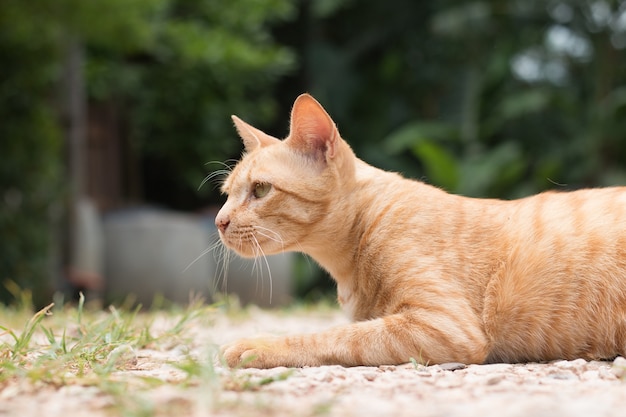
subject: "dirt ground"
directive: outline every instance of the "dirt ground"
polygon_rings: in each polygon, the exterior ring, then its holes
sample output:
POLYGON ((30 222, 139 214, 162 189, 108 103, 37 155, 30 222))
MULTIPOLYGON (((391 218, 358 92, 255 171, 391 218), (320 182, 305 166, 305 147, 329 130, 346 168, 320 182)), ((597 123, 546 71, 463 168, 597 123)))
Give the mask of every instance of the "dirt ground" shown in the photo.
POLYGON ((6 386, 0 392, 0 416, 44 416, 49 417, 130 415, 248 416, 252 415, 271 416, 482 416, 616 416, 626 416, 626 360, 619 358, 613 362, 559 361, 548 363, 475 365, 449 364, 422 367, 412 365, 344 368, 339 366, 296 369, 245 370, 233 371, 217 366, 211 370, 212 375, 197 383, 182 384, 185 374, 173 364, 192 356, 201 361, 209 357, 215 346, 238 338, 262 334, 280 334, 317 331, 346 321, 340 312, 331 309, 276 312, 253 309, 240 316, 217 315, 211 326, 198 326, 190 329, 192 342, 188 345, 174 346, 165 350, 141 350, 134 352, 134 365, 116 374, 116 378, 135 377, 150 378, 164 382, 136 393, 129 391, 133 403, 121 409, 112 407, 112 397, 97 387, 86 385, 37 386, 20 380, 6 386))

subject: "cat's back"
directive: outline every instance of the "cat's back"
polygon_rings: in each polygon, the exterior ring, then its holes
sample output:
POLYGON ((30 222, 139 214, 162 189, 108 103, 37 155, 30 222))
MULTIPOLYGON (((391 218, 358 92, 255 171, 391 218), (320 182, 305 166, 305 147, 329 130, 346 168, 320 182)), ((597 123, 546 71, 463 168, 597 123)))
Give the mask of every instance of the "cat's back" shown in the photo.
POLYGON ((564 192, 547 192, 523 199, 509 202, 503 228, 499 235, 499 245, 503 263, 529 272, 526 276, 533 276, 533 268, 543 272, 552 271, 553 275, 568 274, 573 277, 584 275, 590 279, 618 280, 623 283, 626 291, 626 187, 611 187, 564 192))
POLYGON ((558 192, 552 191, 543 193, 512 202, 510 217, 507 222, 514 227, 522 227, 527 232, 522 234, 532 236, 536 239, 541 239, 547 232, 551 234, 561 234, 584 237, 589 232, 599 232, 604 231, 612 233, 626 229, 626 187, 607 187, 609 188, 586 189, 567 192, 558 192))
POLYGON ((521 259, 531 264, 563 260, 563 262, 584 260, 596 266, 599 259, 616 264, 623 261, 626 270, 626 187, 611 187, 562 192, 550 191, 517 200, 480 199, 454 195, 419 181, 412 180, 364 165, 360 169, 360 187, 356 192, 360 197, 358 210, 365 221, 370 232, 367 241, 386 247, 389 252, 405 253, 409 250, 419 254, 443 258, 448 257, 447 262, 480 263, 491 269, 493 263, 521 259))
POLYGON ((489 361, 516 361, 582 357, 590 359, 606 358, 626 353, 626 187, 588 189, 571 192, 549 192, 511 202, 502 234, 499 264, 491 276, 485 292, 483 317, 486 332, 492 340, 493 346, 489 361))

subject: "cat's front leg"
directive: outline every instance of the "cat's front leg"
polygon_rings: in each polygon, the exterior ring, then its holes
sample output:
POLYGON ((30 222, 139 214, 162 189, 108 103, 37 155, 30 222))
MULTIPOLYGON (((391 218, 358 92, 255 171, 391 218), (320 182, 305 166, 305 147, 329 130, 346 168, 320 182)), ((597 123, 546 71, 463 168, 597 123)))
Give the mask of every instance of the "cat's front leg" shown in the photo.
POLYGON ((297 336, 290 337, 271 337, 248 339, 242 339, 226 345, 221 348, 222 355, 229 367, 262 368, 271 368, 280 366, 295 367, 300 367, 308 365, 319 365, 313 363, 303 348, 305 343, 299 340, 290 340, 302 338, 297 336))
POLYGON ((347 366, 367 365, 372 366, 407 363, 411 358, 429 364, 448 362, 483 363, 487 355, 488 348, 485 335, 478 321, 467 316, 461 320, 438 313, 433 318, 432 313, 418 311, 392 315, 377 319, 336 327, 320 333, 280 337, 239 340, 223 347, 222 354, 227 364, 232 367, 270 368, 280 366, 295 367, 329 365, 335 364, 347 366))

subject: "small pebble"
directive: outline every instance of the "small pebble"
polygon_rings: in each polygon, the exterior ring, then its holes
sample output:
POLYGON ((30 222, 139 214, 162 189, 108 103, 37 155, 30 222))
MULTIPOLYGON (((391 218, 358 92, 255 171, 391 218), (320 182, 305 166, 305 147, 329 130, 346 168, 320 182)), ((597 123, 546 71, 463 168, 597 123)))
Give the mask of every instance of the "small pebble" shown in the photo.
POLYGON ((456 362, 452 362, 448 363, 444 363, 439 365, 439 369, 446 371, 454 371, 464 369, 467 367, 465 364, 456 362))
POLYGON ((612 373, 619 378, 623 378, 626 377, 626 360, 625 358, 620 356, 616 358, 613 362, 611 370, 612 373))
POLYGON ((503 380, 504 380, 504 375, 498 375, 493 377, 492 377, 487 380, 486 385, 495 385, 499 383, 503 380))
POLYGON ((377 374, 374 372, 365 372, 364 371, 363 376, 367 381, 373 381, 377 378, 377 374))
POLYGON ((583 359, 577 359, 575 360, 569 361, 565 360, 554 362, 553 365, 560 368, 565 369, 571 369, 575 368, 578 369, 586 365, 587 361, 583 359))

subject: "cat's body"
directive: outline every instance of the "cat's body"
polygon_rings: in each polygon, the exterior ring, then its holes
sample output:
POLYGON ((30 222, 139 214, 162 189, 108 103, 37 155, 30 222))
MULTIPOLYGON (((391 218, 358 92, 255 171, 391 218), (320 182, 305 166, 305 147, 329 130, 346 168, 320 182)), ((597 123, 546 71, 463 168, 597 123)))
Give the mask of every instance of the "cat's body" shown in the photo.
POLYGON ((245 257, 290 250, 306 252, 330 272, 337 283, 339 302, 355 323, 316 334, 237 341, 222 349, 228 364, 261 367, 320 365, 324 364, 371 365, 403 363, 412 358, 430 363, 452 362, 477 363, 500 361, 512 362, 578 358, 597 359, 626 354, 626 188, 610 188, 562 193, 550 192, 515 201, 475 199, 448 194, 434 187, 374 168, 359 160, 340 137, 331 119, 313 98, 303 94, 294 105, 290 135, 284 142, 273 138, 234 118, 248 152, 223 184, 229 198, 215 220, 224 243, 245 257))

